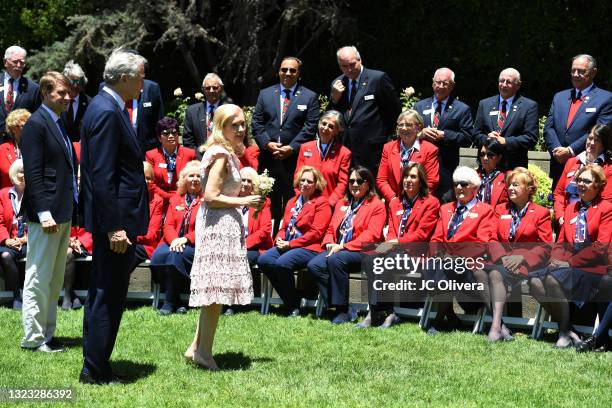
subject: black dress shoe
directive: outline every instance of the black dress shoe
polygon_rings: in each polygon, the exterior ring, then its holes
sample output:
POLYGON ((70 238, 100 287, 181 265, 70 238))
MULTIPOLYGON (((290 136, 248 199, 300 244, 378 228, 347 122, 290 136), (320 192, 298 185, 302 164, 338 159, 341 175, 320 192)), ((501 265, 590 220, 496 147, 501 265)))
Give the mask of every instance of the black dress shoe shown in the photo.
POLYGON ((175 311, 174 307, 167 304, 164 304, 162 308, 159 310, 159 314, 162 316, 167 316, 173 314, 175 311))
POLYGON ((577 352, 587 352, 602 351, 606 351, 604 345, 600 343, 596 337, 590 334, 583 342, 579 343, 576 347, 577 352))
POLYGON ((183 306, 182 306, 178 308, 177 307, 176 313, 179 314, 186 314, 187 312, 187 308, 183 306))
POLYGON ((125 377, 121 377, 113 373, 110 378, 106 379, 95 378, 88 373, 81 372, 79 378, 79 382, 83 384, 98 385, 116 385, 129 383, 125 377))

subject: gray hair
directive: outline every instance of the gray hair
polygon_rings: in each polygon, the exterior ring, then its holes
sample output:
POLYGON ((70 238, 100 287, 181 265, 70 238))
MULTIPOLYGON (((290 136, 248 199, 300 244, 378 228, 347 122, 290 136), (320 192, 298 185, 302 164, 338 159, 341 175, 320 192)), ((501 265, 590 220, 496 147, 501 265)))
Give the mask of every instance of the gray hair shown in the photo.
POLYGON ((24 56, 27 56, 27 51, 23 48, 19 46, 15 45, 9 47, 5 50, 4 59, 5 60, 6 60, 12 56, 13 54, 18 52, 24 54, 24 56))
POLYGON ((320 123, 325 119, 332 118, 336 122, 338 129, 339 133, 343 131, 344 129, 344 122, 342 114, 338 111, 334 110, 329 110, 324 113, 320 116, 319 123, 320 123))
POLYGON ((143 57, 137 54, 125 50, 120 48, 113 51, 105 65, 103 76, 104 81, 108 84, 112 85, 117 83, 120 79, 122 75, 126 75, 132 78, 138 76, 139 66, 147 63, 147 60, 143 57))
POLYGON ((244 176, 250 176, 252 180, 254 187, 257 187, 259 183, 259 176, 257 172, 254 168, 250 167, 245 167, 240 170, 240 173, 241 177, 244 176))
POLYGON ((586 59, 588 61, 589 69, 596 69, 597 65, 596 61, 594 57, 588 54, 578 54, 572 58, 572 63, 577 59, 582 58, 586 59))
POLYGON ((455 80, 455 73, 450 68, 444 67, 440 67, 442 68, 438 68, 434 73, 433 77, 435 78, 436 75, 445 71, 449 71, 451 75, 451 80, 454 84, 455 80))
POLYGON ((472 168, 465 166, 458 166, 453 173, 453 182, 467 181, 474 186, 479 187, 481 183, 481 180, 477 172, 472 168))
POLYGON ((352 52, 355 56, 357 60, 361 60, 360 54, 356 47, 351 45, 352 46, 345 46, 338 49, 336 55, 338 60, 339 58, 341 53, 348 51, 352 52))
POLYGON ((202 86, 204 86, 204 82, 208 80, 216 80, 222 86, 224 86, 223 82, 219 76, 215 73, 207 73, 204 78, 202 84, 202 86))
POLYGON ((498 78, 502 76, 501 75, 505 73, 515 77, 516 79, 516 83, 519 84, 521 83, 521 79, 520 72, 514 68, 508 67, 510 68, 506 68, 501 71, 498 78))
POLYGON ((22 174, 24 171, 24 167, 22 159, 16 159, 11 165, 8 172, 9 176, 10 179, 14 186, 18 184, 17 177, 17 173, 21 172, 22 174))
POLYGON ((85 85, 89 82, 81 66, 77 63, 71 60, 66 63, 64 67, 63 74, 68 77, 75 77, 79 78, 83 80, 83 85, 85 85))

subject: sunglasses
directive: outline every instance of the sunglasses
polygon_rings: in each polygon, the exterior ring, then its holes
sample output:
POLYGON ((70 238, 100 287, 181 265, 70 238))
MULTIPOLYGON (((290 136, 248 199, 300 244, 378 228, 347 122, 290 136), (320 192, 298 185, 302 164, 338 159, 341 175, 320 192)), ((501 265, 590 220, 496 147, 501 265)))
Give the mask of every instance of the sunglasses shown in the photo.
POLYGON ((294 68, 290 68, 282 67, 284 68, 280 68, 280 70, 282 73, 286 73, 288 72, 292 74, 294 74, 298 72, 298 70, 294 68))
POLYGON ((73 79, 69 80, 70 84, 74 86, 78 86, 82 84, 84 82, 80 79, 73 79))
POLYGON ((498 155, 492 152, 479 152, 479 157, 484 158, 485 156, 490 159, 495 157, 498 155))
POLYGON ((220 86, 204 86, 203 88, 206 92, 206 90, 211 91, 216 91, 220 89, 220 86))
POLYGON ((582 184, 589 185, 593 183, 593 180, 582 178, 577 178, 576 180, 576 184, 582 184))
POLYGON ((163 136, 176 135, 178 133, 176 129, 173 129, 169 130, 165 130, 161 131, 161 135, 163 136))
POLYGON ((454 186, 457 187, 467 188, 472 183, 465 181, 458 181, 453 183, 454 186))
POLYGON ((347 181, 349 181, 349 185, 352 185, 356 183, 356 184, 360 186, 365 183, 365 180, 361 178, 351 178, 347 181))

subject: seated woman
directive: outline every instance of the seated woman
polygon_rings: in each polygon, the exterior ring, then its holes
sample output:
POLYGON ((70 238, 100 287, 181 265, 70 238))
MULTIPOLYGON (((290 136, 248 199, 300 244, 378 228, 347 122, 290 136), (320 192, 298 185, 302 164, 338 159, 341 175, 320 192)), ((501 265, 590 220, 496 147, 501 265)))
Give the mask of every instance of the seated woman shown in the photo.
MULTIPOLYGON (((562 174, 553 193, 555 218, 560 225, 564 222, 563 215, 566 207, 574 204, 580 200, 575 178, 577 171, 584 166, 590 164, 599 164, 602 168, 607 179, 612 179, 612 128, 606 125, 600 124, 596 124, 592 129, 586 140, 585 151, 569 159, 566 163, 562 174)), ((601 194, 602 199, 612 201, 612 183, 607 183, 601 194)))
POLYGON ((171 198, 177 190, 177 181, 182 170, 187 163, 196 159, 195 150, 181 146, 178 142, 178 123, 174 118, 164 117, 157 122, 155 130, 161 146, 146 152, 146 161, 150 163, 153 168, 155 179, 153 186, 153 191, 163 199, 166 206, 171 198))
MULTIPOLYGON (((474 169, 464 166, 458 166, 453 175, 454 193, 457 201, 441 205, 440 214, 431 242, 435 243, 454 244, 454 245, 442 246, 446 255, 476 258, 482 256, 486 251, 485 245, 455 245, 460 243, 489 243, 493 240, 495 229, 494 211, 491 206, 477 200, 476 195, 480 185, 480 178, 474 169)), ((453 311, 451 301, 437 301, 437 314, 428 331, 428 335, 434 335, 439 331, 443 329, 451 330, 460 327, 460 321, 453 311), (447 323, 443 322, 446 317, 447 323)), ((466 274, 459 275, 453 270, 437 269, 424 271, 426 278, 436 281, 447 280, 466 280, 466 274)))
MULTIPOLYGON (((335 110, 331 110, 322 114, 319 120, 317 139, 302 144, 299 151, 294 179, 301 168, 305 165, 311 166, 317 169, 323 176, 326 183, 323 195, 328 198, 329 203, 333 208, 339 200, 343 198, 347 187, 348 173, 351 161, 351 154, 350 150, 341 144, 341 134, 344 128, 342 114, 335 110)), ((300 193, 298 188, 296 188, 296 195, 300 193)))
POLYGON ((518 167, 507 174, 506 181, 510 201, 496 206, 495 211, 495 218, 497 228, 495 238, 499 243, 491 244, 490 253, 493 265, 489 265, 483 270, 474 271, 474 275, 477 281, 483 283, 491 300, 492 306, 492 323, 488 336, 489 341, 509 340, 513 339, 509 331, 502 322, 503 311, 509 287, 520 285, 523 280, 527 278, 528 272, 542 266, 547 261, 549 254, 548 244, 553 242, 550 212, 547 208, 535 204, 531 201, 537 189, 536 179, 526 168, 518 167))
POLYGON ((407 166, 411 162, 418 162, 423 164, 427 177, 427 182, 430 192, 434 193, 439 183, 439 171, 438 148, 430 142, 419 139, 425 122, 417 111, 411 109, 402 112, 397 119, 397 126, 398 140, 389 141, 384 146, 376 180, 376 186, 384 198, 387 204, 400 193, 400 176, 402 168, 407 166))
MULTIPOLYGON (((415 243, 428 242, 434 231, 439 216, 440 204, 437 198, 430 194, 427 184, 427 177, 424 166, 420 163, 412 162, 402 169, 399 188, 401 192, 399 196, 392 199, 389 205, 387 243, 415 243)), ((381 311, 388 314, 380 327, 387 328, 399 322, 399 318, 393 313, 393 305, 389 303, 378 302, 371 293, 369 297, 370 311, 366 317, 357 327, 362 328, 369 327, 378 323, 381 311)))
POLYGON ((256 171, 257 171, 259 164, 259 157, 260 153, 259 148, 250 135, 250 131, 246 131, 243 140, 244 149, 239 150, 236 153, 240 161, 241 168, 250 167, 256 171))
POLYGON ((383 230, 386 219, 386 213, 385 206, 375 193, 374 178, 370 170, 362 166, 357 166, 349 171, 349 182, 345 198, 336 205, 332 218, 320 247, 327 250, 318 255, 308 262, 307 267, 309 272, 317 283, 323 300, 328 307, 335 307, 337 315, 332 321, 333 324, 347 323, 356 320, 357 313, 348 309, 349 291, 349 274, 360 270, 362 260, 366 255, 361 252, 366 245, 381 242, 383 238, 383 230))
POLYGON ((13 303, 12 305, 14 310, 21 310, 22 306, 22 299, 20 291, 20 281, 18 268, 16 262, 26 257, 27 249, 27 226, 23 216, 19 216, 22 201, 25 188, 23 165, 22 159, 18 159, 11 164, 9 171, 9 175, 14 187, 7 187, 0 190, 0 265, 4 273, 7 289, 13 292, 13 303))
POLYGON ((553 250, 548 268, 538 270, 529 274, 531 291, 534 296, 559 325, 559 338, 554 347, 564 348, 581 345, 580 337, 570 329, 570 317, 569 298, 573 301, 577 307, 581 307, 587 302, 595 300, 601 286, 602 276, 607 273, 608 254, 607 249, 612 237, 612 203, 602 199, 601 194, 607 183, 603 169, 599 165, 589 164, 576 171, 575 179, 580 201, 566 207, 563 216, 565 221, 560 229, 556 244, 553 250))
POLYGON ((477 171, 480 178, 481 182, 477 195, 478 200, 494 207, 508 201, 508 196, 507 187, 505 181, 505 174, 503 170, 505 166, 504 147, 494 139, 487 139, 482 143, 478 149, 477 161, 478 165, 477 171))
POLYGON ((282 226, 279 230, 273 247, 260 256, 258 263, 260 270, 268 276, 270 282, 282 299, 286 309, 291 317, 296 317, 300 316, 299 301, 295 286, 294 271, 304 268, 317 254, 322 252, 321 241, 326 231, 331 218, 331 208, 327 198, 323 194, 326 183, 320 171, 310 166, 302 166, 295 175, 294 186, 299 188, 300 194, 289 200, 285 208, 282 226))
POLYGON ((67 251, 66 266, 64 277, 64 294, 61 308, 64 310, 78 309, 82 307, 81 301, 76 295, 74 291, 74 287, 76 279, 76 271, 75 258, 84 258, 92 255, 93 247, 93 241, 91 233, 86 231, 84 227, 72 226, 71 230, 69 246, 67 251))
POLYGON ((6 118, 6 133, 9 136, 4 143, 0 144, 0 188, 11 188, 13 185, 9 175, 9 171, 11 164, 22 157, 19 149, 19 145, 21 138, 21 132, 24 125, 31 115, 29 111, 25 109, 17 109, 10 112, 6 118))
POLYGON ((160 311, 160 315, 169 315, 173 313, 186 313, 186 308, 180 305, 180 285, 182 281, 189 281, 194 256, 196 215, 199 208, 202 195, 202 187, 200 181, 200 161, 192 161, 187 163, 181 172, 177 184, 177 192, 171 197, 163 227, 163 240, 151 256, 151 267, 165 267, 160 269, 164 270, 165 294, 165 301, 160 311))

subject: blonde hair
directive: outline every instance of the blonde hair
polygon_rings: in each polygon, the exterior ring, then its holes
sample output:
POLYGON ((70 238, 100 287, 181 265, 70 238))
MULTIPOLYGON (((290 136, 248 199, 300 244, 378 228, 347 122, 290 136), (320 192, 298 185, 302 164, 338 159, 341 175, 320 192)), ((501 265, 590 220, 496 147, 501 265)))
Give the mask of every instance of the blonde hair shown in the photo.
POLYGON ((306 165, 303 165, 297 172, 294 178, 294 187, 298 188, 300 180, 305 172, 309 172, 313 174, 315 181, 315 187, 318 192, 321 193, 324 191, 327 184, 320 171, 314 167, 306 165))
POLYGON ((10 112, 5 121, 6 126, 6 132, 12 136, 11 129, 12 128, 22 127, 32 114, 28 110, 24 109, 17 109, 10 112))
POLYGON ((232 104, 223 104, 215 111, 213 121, 213 127, 212 132, 205 144, 205 148, 207 149, 214 145, 221 145, 232 154, 234 151, 230 143, 226 139, 223 134, 223 130, 228 123, 240 114, 244 114, 243 110, 239 106, 232 104))
POLYGON ((17 185, 18 183, 17 178, 17 174, 21 172, 22 173, 24 172, 24 168, 22 159, 17 159, 10 166, 8 174, 11 181, 13 185, 17 185))
POLYGON ((194 168, 199 174, 200 170, 200 165, 201 165, 200 161, 194 160, 188 162, 185 166, 181 171, 177 183, 177 194, 182 195, 186 194, 187 190, 187 176, 194 168))
POLYGON ((529 195, 530 201, 535 194, 537 190, 537 181, 535 177, 527 168, 521 167, 517 167, 506 174, 505 181, 506 185, 509 186, 512 179, 516 179, 524 184, 527 188, 529 195))

